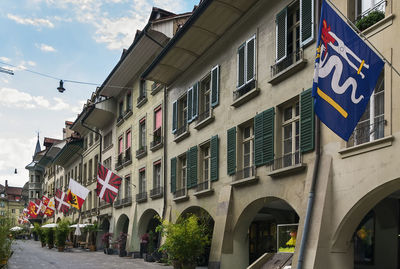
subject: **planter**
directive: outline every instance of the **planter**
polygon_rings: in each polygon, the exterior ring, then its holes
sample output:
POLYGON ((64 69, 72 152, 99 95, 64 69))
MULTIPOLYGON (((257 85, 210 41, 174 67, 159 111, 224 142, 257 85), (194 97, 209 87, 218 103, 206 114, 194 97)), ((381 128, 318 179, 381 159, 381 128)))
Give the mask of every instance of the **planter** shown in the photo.
POLYGON ((93 252, 94 251, 96 251, 96 246, 94 245, 90 245, 89 248, 89 250, 93 252))
POLYGON ((58 252, 64 252, 65 247, 63 246, 59 246, 58 248, 58 252))
POLYGON ((6 265, 8 261, 8 258, 1 258, 0 261, 0 265, 6 265))
POLYGON ((182 269, 194 269, 196 268, 196 264, 194 263, 184 263, 186 264, 182 264, 182 269))
POLYGON ((144 256, 144 260, 147 262, 155 262, 155 260, 151 254, 143 254, 144 256))
POLYGON ((171 262, 174 269, 182 269, 182 264, 181 262, 176 260, 172 260, 171 262))
POLYGON ((46 244, 45 242, 41 242, 42 249, 43 248, 47 245, 46 244))
POLYGON ((54 247, 54 244, 48 244, 48 248, 51 249, 54 247))
POLYGON ((126 250, 119 250, 119 257, 125 257, 127 254, 126 250))

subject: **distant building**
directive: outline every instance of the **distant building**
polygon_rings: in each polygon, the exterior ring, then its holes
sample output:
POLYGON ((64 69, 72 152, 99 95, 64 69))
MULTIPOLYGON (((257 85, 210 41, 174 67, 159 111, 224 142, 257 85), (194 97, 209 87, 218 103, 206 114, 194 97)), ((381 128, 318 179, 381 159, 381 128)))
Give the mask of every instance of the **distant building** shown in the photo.
POLYGON ((9 214, 12 219, 12 225, 16 225, 18 222, 18 218, 24 207, 27 197, 23 197, 23 188, 17 187, 8 186, 8 182, 6 179, 5 186, 0 186, 0 216, 4 216, 9 214))

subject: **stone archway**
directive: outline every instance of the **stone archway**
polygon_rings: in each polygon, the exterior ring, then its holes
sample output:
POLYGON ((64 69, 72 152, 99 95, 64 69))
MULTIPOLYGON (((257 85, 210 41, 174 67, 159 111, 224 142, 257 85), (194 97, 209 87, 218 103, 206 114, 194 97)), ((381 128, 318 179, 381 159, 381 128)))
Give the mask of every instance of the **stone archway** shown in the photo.
POLYGON ((289 252, 294 251, 294 247, 296 243, 297 229, 297 225, 299 222, 299 215, 287 201, 276 197, 264 197, 253 201, 244 208, 237 221, 233 229, 233 251, 231 256, 231 264, 236 264, 238 268, 245 268, 262 255, 267 252, 289 252), (278 237, 279 231, 286 231, 281 235, 288 234, 288 238, 278 237), (290 250, 286 250, 286 242, 292 242, 290 250))
POLYGON ((141 255, 144 253, 148 253, 148 251, 152 252, 158 248, 160 243, 161 238, 160 233, 156 232, 156 228, 160 223, 160 217, 158 213, 153 209, 147 209, 142 215, 139 220, 138 225, 138 236, 140 239, 140 251, 141 255))

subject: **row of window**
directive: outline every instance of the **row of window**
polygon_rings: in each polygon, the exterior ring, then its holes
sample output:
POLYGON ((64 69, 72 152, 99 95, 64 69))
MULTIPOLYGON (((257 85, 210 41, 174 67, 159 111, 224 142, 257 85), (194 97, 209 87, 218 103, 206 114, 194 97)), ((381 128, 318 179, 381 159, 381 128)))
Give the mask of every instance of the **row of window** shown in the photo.
MULTIPOLYGON (((120 100, 118 104, 118 115, 117 122, 119 122, 125 117, 127 117, 127 115, 131 114, 132 110, 132 95, 131 91, 128 91, 125 96, 125 97, 120 100)), ((144 80, 140 80, 139 83, 139 96, 137 99, 137 106, 139 107, 145 103, 147 99, 147 82, 144 80)))

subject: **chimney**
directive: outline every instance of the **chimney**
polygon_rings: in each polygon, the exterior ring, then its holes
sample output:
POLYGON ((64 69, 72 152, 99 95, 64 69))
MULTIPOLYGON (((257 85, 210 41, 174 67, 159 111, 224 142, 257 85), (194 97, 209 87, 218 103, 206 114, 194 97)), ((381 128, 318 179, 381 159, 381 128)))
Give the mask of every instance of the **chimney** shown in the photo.
POLYGON ((5 180, 5 186, 7 189, 8 185, 8 180, 5 180))

